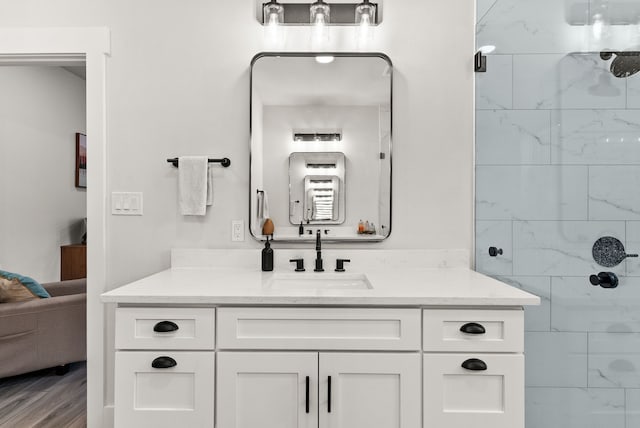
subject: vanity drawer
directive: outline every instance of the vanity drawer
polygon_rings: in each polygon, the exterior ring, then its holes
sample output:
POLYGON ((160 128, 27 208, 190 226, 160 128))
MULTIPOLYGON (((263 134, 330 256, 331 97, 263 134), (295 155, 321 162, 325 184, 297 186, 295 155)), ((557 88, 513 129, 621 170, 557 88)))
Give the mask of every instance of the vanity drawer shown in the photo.
POLYGON ((153 349, 182 350, 213 350, 215 343, 215 308, 135 308, 125 307, 116 309, 116 320, 115 345, 116 349, 153 349))
POLYGON ((500 354, 434 353, 423 355, 423 407, 424 427, 441 428, 467 428, 472 427, 481 428, 524 428, 524 356, 520 354, 500 354))
POLYGON ((523 310, 507 310, 437 309, 426 309, 423 314, 423 347, 424 351, 473 352, 524 352, 524 325, 523 310))
POLYGON ((218 341, 217 345, 219 349, 298 349, 329 350, 333 349, 348 350, 420 350, 420 309, 370 309, 348 308, 253 308, 218 308, 218 341))

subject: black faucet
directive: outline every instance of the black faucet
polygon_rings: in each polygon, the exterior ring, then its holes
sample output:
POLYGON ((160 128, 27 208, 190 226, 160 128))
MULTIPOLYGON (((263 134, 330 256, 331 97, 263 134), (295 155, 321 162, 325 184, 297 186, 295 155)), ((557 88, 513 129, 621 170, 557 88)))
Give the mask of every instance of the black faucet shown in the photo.
POLYGON ((317 256, 315 262, 315 267, 314 272, 322 272, 324 271, 323 266, 323 262, 321 252, 321 234, 320 230, 317 230, 316 239, 316 248, 317 256))

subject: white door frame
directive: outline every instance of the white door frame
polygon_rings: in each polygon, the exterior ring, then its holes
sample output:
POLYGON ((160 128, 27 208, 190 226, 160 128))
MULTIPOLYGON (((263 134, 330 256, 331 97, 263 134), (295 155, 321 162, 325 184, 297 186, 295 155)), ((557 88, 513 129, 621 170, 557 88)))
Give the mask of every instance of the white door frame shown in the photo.
POLYGON ((88 280, 87 289, 87 421, 89 427, 102 427, 104 423, 104 377, 105 355, 104 308, 99 297, 106 289, 107 280, 106 271, 106 215, 107 211, 106 194, 106 100, 105 91, 106 85, 105 72, 106 58, 110 53, 110 34, 108 28, 100 27, 70 28, 6 28, 0 28, 0 61, 18 61, 23 64, 48 62, 54 59, 66 60, 84 58, 86 62, 86 129, 89 140, 88 152, 87 199, 88 237, 89 241, 87 262, 88 280))

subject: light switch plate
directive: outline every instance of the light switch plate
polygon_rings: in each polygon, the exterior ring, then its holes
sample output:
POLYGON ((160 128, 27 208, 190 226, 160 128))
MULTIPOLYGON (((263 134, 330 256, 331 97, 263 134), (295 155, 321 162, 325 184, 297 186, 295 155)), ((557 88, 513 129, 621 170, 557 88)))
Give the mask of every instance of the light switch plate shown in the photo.
POLYGON ((232 241, 237 242, 244 241, 245 239, 244 228, 244 221, 242 220, 233 220, 232 223, 232 229, 231 233, 232 237, 232 241))
POLYGON ((143 192, 112 192, 112 215, 143 215, 143 192))

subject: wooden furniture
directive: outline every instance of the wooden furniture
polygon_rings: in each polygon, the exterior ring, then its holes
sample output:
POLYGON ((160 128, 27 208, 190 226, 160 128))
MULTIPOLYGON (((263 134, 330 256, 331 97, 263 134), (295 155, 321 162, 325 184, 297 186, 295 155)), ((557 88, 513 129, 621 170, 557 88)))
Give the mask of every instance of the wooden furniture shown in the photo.
POLYGON ((85 244, 72 244, 61 246, 61 266, 60 275, 62 281, 75 279, 86 278, 86 267, 87 263, 86 246, 85 244))

